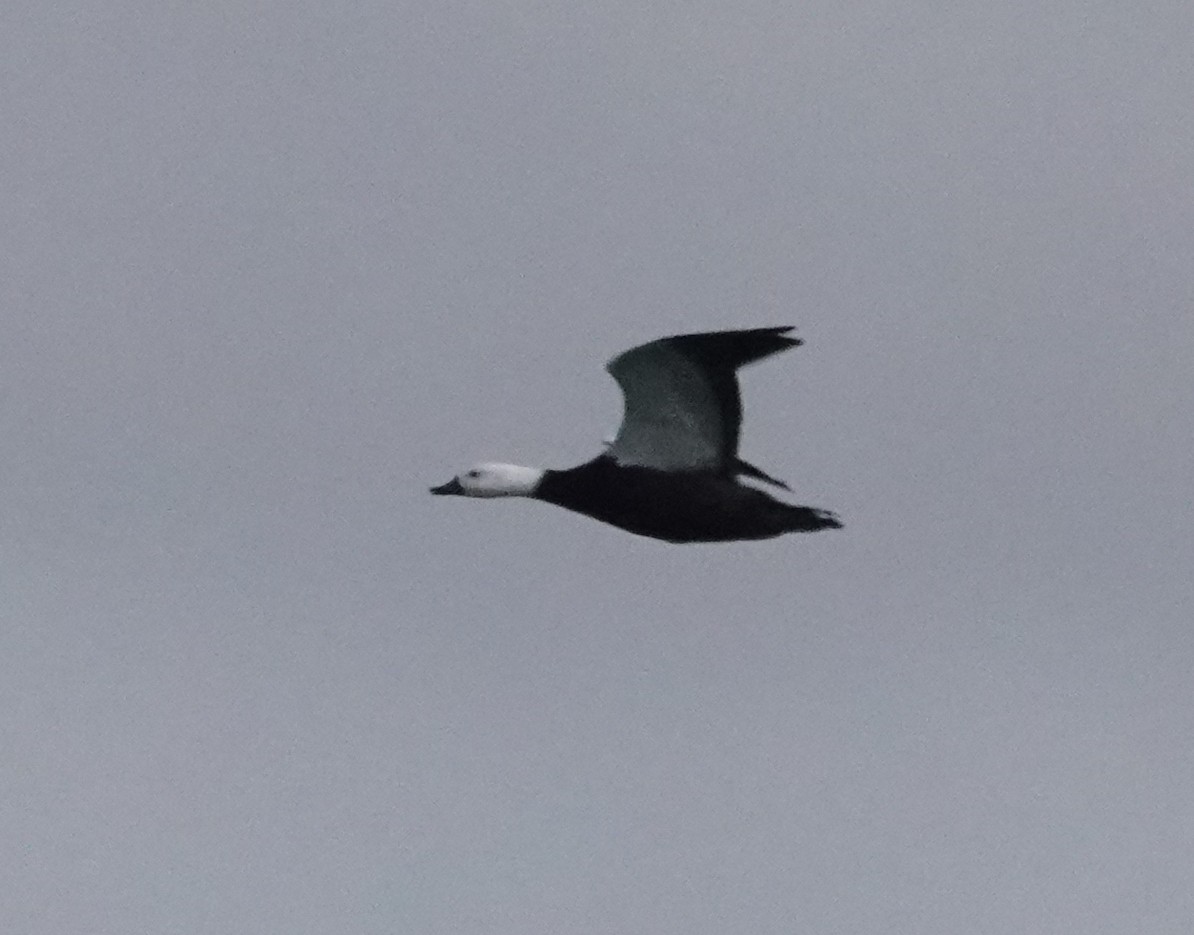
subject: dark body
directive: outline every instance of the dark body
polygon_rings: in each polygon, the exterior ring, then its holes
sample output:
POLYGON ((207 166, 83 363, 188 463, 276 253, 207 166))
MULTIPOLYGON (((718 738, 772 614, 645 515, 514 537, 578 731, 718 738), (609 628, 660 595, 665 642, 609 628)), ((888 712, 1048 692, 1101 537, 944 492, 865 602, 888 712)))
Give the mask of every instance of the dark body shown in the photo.
POLYGON ((547 471, 534 494, 535 498, 578 512, 636 534, 675 543, 708 542, 771 538, 789 532, 808 532, 842 526, 832 512, 786 504, 757 489, 739 484, 732 476, 712 471, 663 471, 652 468, 620 465, 604 454, 571 470, 547 471))

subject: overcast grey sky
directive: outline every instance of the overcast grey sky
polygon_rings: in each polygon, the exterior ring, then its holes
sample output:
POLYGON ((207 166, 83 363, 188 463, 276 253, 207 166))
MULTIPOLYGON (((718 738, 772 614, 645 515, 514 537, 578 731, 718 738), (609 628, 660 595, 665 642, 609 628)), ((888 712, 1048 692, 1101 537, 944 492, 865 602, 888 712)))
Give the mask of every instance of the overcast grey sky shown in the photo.
POLYGON ((1179 933, 1194 931, 1194 12, 1189 0, 1078 3, 690 2, 134 3, 9 3, 1 27, 0 274, 3 522, 0 526, 0 928, 9 933, 441 933, 445 935, 1179 933), (723 546, 667 546, 534 502, 441 501, 425 491, 478 459, 567 467, 593 455, 621 415, 605 360, 635 343, 678 331, 794 323, 808 345, 746 372, 743 456, 793 483, 798 500, 839 511, 844 532, 723 546))

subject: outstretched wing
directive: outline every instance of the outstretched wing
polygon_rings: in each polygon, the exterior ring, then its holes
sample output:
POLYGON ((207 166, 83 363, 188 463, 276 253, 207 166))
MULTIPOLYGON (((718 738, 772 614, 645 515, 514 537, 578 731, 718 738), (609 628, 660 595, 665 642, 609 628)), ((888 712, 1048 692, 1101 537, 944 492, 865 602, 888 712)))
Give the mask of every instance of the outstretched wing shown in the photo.
POLYGON ((791 327, 771 328, 691 334, 659 339, 624 352, 606 366, 623 391, 625 409, 622 424, 608 452, 621 464, 679 471, 690 470, 732 471, 736 463, 742 412, 736 370, 742 366, 803 342, 785 335, 791 327))

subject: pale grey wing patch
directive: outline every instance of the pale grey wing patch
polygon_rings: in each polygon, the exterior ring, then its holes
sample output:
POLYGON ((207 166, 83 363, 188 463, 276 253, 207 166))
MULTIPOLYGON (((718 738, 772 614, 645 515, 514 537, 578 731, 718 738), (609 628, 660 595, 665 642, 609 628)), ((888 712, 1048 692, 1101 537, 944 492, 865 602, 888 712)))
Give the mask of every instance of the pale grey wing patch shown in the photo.
POLYGON ((722 410, 713 386, 705 372, 699 365, 661 341, 635 348, 614 358, 607 368, 622 390, 624 398, 624 418, 608 452, 620 463, 669 470, 721 469, 729 455, 724 449, 725 427, 722 423, 722 410))

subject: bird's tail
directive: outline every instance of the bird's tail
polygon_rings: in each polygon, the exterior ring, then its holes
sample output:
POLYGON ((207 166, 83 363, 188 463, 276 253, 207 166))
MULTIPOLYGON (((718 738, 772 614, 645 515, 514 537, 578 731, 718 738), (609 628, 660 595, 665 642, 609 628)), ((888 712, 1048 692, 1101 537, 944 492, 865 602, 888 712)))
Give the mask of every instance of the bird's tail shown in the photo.
POLYGON ((843 524, 833 512, 806 506, 789 506, 785 512, 786 530, 796 532, 812 532, 824 529, 836 529, 843 528, 843 524))

